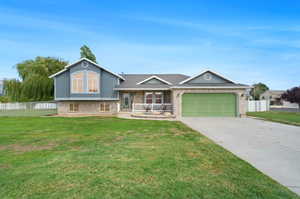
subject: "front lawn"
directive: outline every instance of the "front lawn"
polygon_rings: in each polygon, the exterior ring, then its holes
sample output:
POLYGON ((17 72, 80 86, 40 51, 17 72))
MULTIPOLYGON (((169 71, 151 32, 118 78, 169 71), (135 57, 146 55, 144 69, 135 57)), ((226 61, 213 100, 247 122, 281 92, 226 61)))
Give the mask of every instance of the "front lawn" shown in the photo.
POLYGON ((261 118, 271 121, 283 123, 287 124, 298 125, 300 126, 300 113, 294 112, 281 112, 269 111, 267 112, 248 112, 247 115, 250 116, 261 118))
POLYGON ((298 196, 221 147, 179 122, 163 121, 128 120, 124 119, 95 117, 75 118, 33 117, 1 117, 0 122, 0 198, 28 198, 32 199, 61 198, 136 198, 144 199, 151 198, 173 199, 196 198, 214 199, 251 198, 255 199, 298 198, 298 196))

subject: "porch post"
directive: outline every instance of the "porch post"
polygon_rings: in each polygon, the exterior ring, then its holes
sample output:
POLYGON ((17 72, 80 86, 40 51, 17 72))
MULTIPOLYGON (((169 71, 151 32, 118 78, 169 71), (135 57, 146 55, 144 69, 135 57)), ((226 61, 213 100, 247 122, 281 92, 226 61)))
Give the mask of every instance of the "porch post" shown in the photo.
POLYGON ((117 112, 120 112, 120 103, 118 101, 117 106, 117 112))

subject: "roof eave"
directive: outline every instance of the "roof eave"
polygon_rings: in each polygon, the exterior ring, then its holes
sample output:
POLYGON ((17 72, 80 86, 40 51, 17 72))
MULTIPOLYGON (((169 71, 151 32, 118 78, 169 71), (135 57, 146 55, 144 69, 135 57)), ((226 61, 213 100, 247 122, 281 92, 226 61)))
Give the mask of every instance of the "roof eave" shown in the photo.
POLYGON ((57 73, 50 75, 49 78, 52 78, 68 70, 65 68, 63 69, 62 70, 57 72, 57 73))

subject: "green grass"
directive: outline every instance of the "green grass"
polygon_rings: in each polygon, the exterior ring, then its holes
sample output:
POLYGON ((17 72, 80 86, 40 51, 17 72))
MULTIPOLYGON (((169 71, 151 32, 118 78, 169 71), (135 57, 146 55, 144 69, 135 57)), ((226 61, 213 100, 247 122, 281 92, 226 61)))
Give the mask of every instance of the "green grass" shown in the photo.
POLYGON ((292 112, 280 112, 270 111, 268 112, 248 112, 247 115, 250 116, 256 117, 271 121, 283 123, 288 124, 296 125, 300 126, 300 113, 292 112))
POLYGON ((1 117, 0 122, 0 198, 26 198, 35 199, 60 198, 135 198, 146 199, 150 198, 175 199, 193 198, 218 199, 246 198, 261 199, 281 199, 299 198, 295 194, 263 174, 250 165, 198 133, 179 122, 165 121, 129 120, 124 119, 95 117, 73 118, 43 117, 1 117))

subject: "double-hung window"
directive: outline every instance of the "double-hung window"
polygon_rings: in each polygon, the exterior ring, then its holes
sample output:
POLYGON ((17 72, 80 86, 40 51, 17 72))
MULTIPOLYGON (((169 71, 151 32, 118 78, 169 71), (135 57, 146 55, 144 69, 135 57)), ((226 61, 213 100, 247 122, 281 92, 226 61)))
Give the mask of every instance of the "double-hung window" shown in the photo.
POLYGON ((155 103, 158 104, 162 104, 163 102, 163 97, 162 92, 155 92, 155 103))
POLYGON ((145 100, 146 104, 152 104, 153 102, 153 93, 152 92, 149 92, 145 93, 145 100))
POLYGON ((148 104, 162 104, 163 102, 163 93, 161 92, 146 92, 145 95, 145 103, 148 104))

